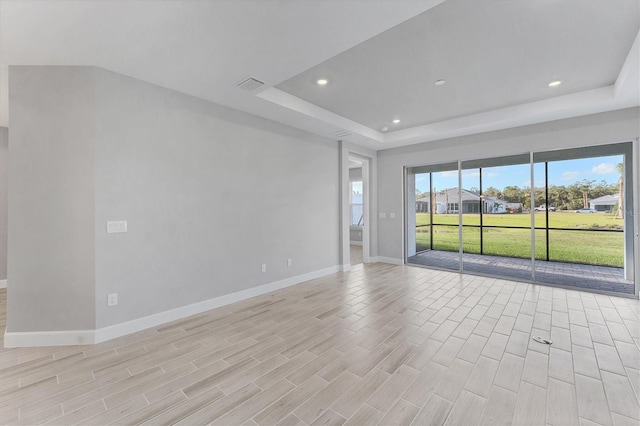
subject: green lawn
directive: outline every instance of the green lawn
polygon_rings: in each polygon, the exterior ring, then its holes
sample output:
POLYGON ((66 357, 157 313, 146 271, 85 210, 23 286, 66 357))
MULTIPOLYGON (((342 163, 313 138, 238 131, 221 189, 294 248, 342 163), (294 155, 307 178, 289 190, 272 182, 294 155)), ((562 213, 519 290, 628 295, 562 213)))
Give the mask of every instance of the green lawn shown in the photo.
MULTIPOLYGON (((549 230, 550 248, 550 260, 608 266, 622 267, 624 256, 623 232, 607 232, 589 231, 589 229, 615 228, 622 229, 622 221, 608 214, 582 214, 571 212, 549 212, 550 227, 584 229, 584 231, 565 231, 549 230)), ((531 257, 530 246, 531 234, 529 229, 504 229, 484 228, 483 233, 484 254, 527 258, 531 257)), ((436 224, 458 224, 458 214, 434 215, 434 228, 433 249, 439 250, 458 251, 458 227, 436 226, 436 224)), ((499 215, 483 215, 483 225, 512 226, 530 226, 530 214, 503 214, 499 215)), ((463 227, 463 251, 470 253, 480 253, 480 229, 463 227)), ((429 248, 430 237, 428 225, 416 228, 416 249, 421 251, 429 248)), ((545 230, 536 230, 536 259, 546 259, 545 230)), ((463 225, 479 224, 479 215, 465 214, 463 218, 463 225)), ((429 224, 429 215, 425 213, 417 213, 416 220, 418 225, 429 224)), ((544 226, 545 212, 536 213, 536 226, 544 226)))

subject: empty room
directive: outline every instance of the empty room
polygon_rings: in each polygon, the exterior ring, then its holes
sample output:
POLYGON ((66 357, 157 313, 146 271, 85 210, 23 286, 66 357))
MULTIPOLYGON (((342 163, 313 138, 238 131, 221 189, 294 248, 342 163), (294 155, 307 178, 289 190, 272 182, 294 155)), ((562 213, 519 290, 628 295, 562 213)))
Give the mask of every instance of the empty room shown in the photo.
POLYGON ((640 0, 0 0, 0 425, 534 425, 640 425, 640 0))

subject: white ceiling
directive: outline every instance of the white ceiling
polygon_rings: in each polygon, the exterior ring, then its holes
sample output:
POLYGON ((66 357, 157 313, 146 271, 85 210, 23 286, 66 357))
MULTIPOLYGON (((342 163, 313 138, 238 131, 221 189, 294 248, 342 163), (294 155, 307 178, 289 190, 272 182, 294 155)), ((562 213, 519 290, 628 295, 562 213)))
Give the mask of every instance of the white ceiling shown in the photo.
POLYGON ((614 83, 639 30, 639 2, 607 2, 489 1, 450 0, 427 12, 370 39, 276 86, 279 89, 373 129, 380 130, 387 126, 394 131, 482 112, 607 86, 614 83), (564 80, 561 86, 550 88, 547 84, 555 80, 564 80), (328 79, 330 83, 321 87, 315 83, 320 78, 328 79), (441 78, 447 81, 445 85, 437 87, 433 83, 441 78), (392 122, 394 117, 402 120, 396 126, 392 122))
POLYGON ((321 0, 111 1, 36 1, 0 0, 0 125, 8 125, 7 65, 87 65, 98 66, 328 137, 343 139, 378 149, 640 105, 639 0, 474 0, 414 0, 325 1, 321 0), (249 75, 266 83, 262 88, 249 93, 234 86, 249 75), (321 92, 314 82, 321 73, 331 81, 321 92), (545 84, 555 78, 564 80, 561 86, 551 90, 545 84), (437 77, 448 80, 443 87, 432 86, 437 77), (397 127, 387 123, 397 114, 402 121, 397 127), (392 128, 386 134, 380 131, 385 124, 392 128), (346 131, 350 136, 335 136, 346 131))

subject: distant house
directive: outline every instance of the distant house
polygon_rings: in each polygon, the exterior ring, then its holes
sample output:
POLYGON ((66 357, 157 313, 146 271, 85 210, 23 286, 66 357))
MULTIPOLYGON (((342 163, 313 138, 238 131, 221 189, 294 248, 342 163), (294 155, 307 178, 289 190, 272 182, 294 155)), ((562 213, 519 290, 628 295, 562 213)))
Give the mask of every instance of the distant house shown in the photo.
MULTIPOLYGON (((507 213, 508 203, 496 197, 482 196, 475 192, 464 189, 461 192, 461 198, 457 187, 436 192, 434 213, 438 214, 453 213, 458 213, 462 203, 462 213, 480 213, 481 197, 483 200, 483 213, 507 213)), ((416 212, 421 213, 425 213, 430 211, 430 204, 433 203, 431 193, 425 193, 423 197, 416 200, 416 212)))
POLYGON ((617 204, 619 200, 619 194, 615 194, 613 195, 607 195, 600 197, 594 199, 589 201, 589 207, 599 212, 612 212, 617 204))

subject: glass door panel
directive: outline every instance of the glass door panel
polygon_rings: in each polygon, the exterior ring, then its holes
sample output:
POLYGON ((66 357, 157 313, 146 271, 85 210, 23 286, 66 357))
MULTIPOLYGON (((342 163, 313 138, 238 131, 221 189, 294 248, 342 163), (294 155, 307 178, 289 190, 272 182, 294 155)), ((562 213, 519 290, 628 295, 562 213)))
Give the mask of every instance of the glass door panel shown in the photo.
POLYGON ((412 168, 407 169, 407 198, 415 197, 414 205, 408 207, 409 211, 413 210, 411 217, 407 218, 408 263, 454 270, 459 270, 460 260, 459 254, 458 213, 459 205, 458 198, 458 176, 457 163, 444 164, 412 168))
POLYGON ((431 182, 431 173, 420 173, 415 176, 415 192, 416 196, 415 219, 415 238, 416 254, 431 249, 431 212, 430 208, 431 200, 430 190, 431 182))
POLYGON ((625 275, 625 231, 624 206, 626 195, 624 186, 625 166, 625 154, 621 153, 616 155, 589 156, 590 150, 577 149, 561 151, 551 158, 536 163, 536 168, 541 168, 545 179, 544 192, 536 214, 546 218, 547 227, 541 226, 545 238, 536 240, 537 245, 544 246, 545 252, 542 260, 536 263, 536 280, 540 282, 600 290, 633 293, 633 284, 625 275))
POLYGON ((481 192, 481 169, 477 167, 467 168, 463 162, 461 174, 461 208, 463 229, 462 234, 462 245, 463 249, 462 262, 463 271, 477 272, 474 267, 477 265, 479 259, 482 255, 482 223, 483 215, 481 212, 485 206, 481 192))
POLYGON ((463 271, 502 276, 527 280, 531 280, 531 217, 527 201, 530 197, 530 178, 531 174, 529 153, 522 155, 480 160, 462 162, 462 191, 467 203, 463 211, 463 271))

